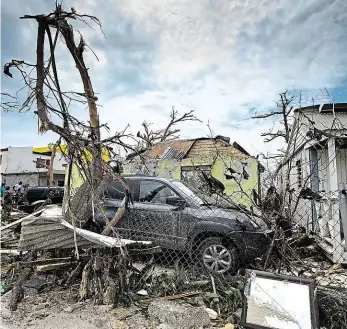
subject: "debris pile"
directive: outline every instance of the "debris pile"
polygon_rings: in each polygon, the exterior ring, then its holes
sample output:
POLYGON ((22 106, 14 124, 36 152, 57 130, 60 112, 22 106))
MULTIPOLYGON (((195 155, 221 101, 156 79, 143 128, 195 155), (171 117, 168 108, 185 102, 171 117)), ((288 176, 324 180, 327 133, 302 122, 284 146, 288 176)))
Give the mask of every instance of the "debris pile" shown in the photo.
MULTIPOLYGON (((22 307, 20 301, 24 297, 24 301, 34 297, 59 295, 62 300, 68 295, 71 300, 62 310, 66 313, 75 312, 80 302, 87 307, 97 304, 128 307, 132 308, 137 305, 137 314, 116 323, 127 323, 127 328, 133 328, 128 323, 147 322, 147 327, 174 328, 173 323, 179 328, 192 328, 196 325, 221 328, 227 325, 237 327, 241 322, 241 310, 243 305, 245 281, 243 268, 235 275, 212 276, 193 267, 182 261, 169 268, 161 264, 155 256, 159 250, 145 243, 108 237, 80 229, 75 230, 78 239, 74 238, 74 228, 63 220, 57 207, 52 204, 38 214, 23 217, 15 225, 8 223, 2 227, 2 258, 1 262, 2 295, 9 296, 9 309, 14 314, 22 307), (186 312, 186 321, 182 323, 175 319, 186 312), (21 235, 15 233, 17 225, 21 225, 21 235), (58 239, 51 236, 67 237, 58 239), (76 254, 75 241, 78 246, 76 254)), ((346 270, 340 265, 333 265, 321 253, 314 240, 303 233, 296 232, 286 243, 287 253, 285 258, 282 254, 283 240, 275 241, 271 253, 251 266, 256 269, 263 269, 264 259, 268 259, 267 271, 271 272, 315 279, 319 288, 317 292, 321 324, 328 328, 340 328, 332 325, 336 319, 335 314, 341 314, 337 321, 345 321, 341 313, 346 306, 346 299, 343 293, 326 288, 337 288, 337 283, 345 284, 346 270), (335 313, 326 312, 328 305, 335 313)), ((40 305, 40 312, 34 312, 36 318, 45 318, 49 312, 50 306, 43 302, 44 306, 40 305)), ((340 284, 338 288, 345 287, 340 284)))

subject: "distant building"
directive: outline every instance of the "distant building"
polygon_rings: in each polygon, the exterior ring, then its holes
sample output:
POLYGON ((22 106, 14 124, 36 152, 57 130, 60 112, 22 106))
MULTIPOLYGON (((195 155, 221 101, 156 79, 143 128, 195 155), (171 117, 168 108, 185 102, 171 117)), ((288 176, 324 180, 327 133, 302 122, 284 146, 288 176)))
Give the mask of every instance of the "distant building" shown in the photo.
POLYGON ((123 166, 123 170, 124 174, 145 174, 167 178, 182 180, 196 186, 196 174, 203 172, 212 177, 218 180, 218 185, 224 187, 224 193, 231 196, 234 200, 245 205, 250 205, 253 201, 254 190, 257 194, 260 194, 260 174, 264 169, 259 163, 257 159, 249 154, 237 143, 230 144, 230 139, 223 136, 218 136, 214 138, 201 138, 195 139, 166 141, 156 144, 152 148, 141 153, 129 155, 123 166))
MULTIPOLYGON (((12 187, 20 181, 22 181, 24 185, 28 184, 30 186, 49 186, 49 169, 51 162, 51 153, 49 150, 44 153, 35 151, 42 148, 37 149, 30 147, 8 147, 0 150, 1 181, 4 182, 8 186, 12 187)), ((53 179, 56 186, 64 186, 65 169, 64 166, 65 162, 61 155, 62 154, 57 154, 54 159, 53 168, 53 179)))

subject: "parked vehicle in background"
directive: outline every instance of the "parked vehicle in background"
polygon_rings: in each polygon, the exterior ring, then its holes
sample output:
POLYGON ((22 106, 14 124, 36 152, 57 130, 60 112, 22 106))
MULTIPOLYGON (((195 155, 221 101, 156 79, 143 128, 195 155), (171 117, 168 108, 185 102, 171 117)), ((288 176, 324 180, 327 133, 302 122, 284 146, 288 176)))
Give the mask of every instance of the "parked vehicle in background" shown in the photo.
MULTIPOLYGON (((193 188, 180 181, 155 177, 137 176, 124 176, 132 196, 133 202, 118 223, 116 229, 122 238, 151 241, 156 245, 164 249, 177 250, 195 255, 207 270, 214 273, 224 273, 228 271, 236 271, 241 261, 244 265, 264 253, 270 241, 266 224, 259 218, 231 203, 224 200, 216 201, 216 199, 193 188)), ((96 210, 94 220, 92 224, 96 230, 101 231, 108 220, 113 218, 124 197, 124 187, 117 181, 113 181, 106 189, 104 201, 105 213, 96 210)))
POLYGON ((64 187, 29 187, 26 192, 22 194, 17 204, 19 210, 21 210, 30 213, 34 212, 38 209, 45 204, 61 204, 63 201, 64 191, 64 187))

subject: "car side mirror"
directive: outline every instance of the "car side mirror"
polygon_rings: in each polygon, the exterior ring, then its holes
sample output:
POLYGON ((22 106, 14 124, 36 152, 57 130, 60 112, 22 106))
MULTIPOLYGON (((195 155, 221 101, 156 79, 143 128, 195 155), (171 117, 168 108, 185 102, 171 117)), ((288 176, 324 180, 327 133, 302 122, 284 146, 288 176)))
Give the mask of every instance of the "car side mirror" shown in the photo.
POLYGON ((170 205, 178 207, 183 209, 186 205, 186 201, 180 197, 178 196, 168 196, 166 199, 166 203, 170 205))

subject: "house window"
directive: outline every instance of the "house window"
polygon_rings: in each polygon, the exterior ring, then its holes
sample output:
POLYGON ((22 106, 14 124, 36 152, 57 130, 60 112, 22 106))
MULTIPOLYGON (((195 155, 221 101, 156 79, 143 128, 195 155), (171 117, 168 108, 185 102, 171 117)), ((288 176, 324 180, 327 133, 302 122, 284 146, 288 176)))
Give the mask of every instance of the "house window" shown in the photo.
POLYGON ((296 161, 297 175, 297 180, 298 188, 302 188, 302 171, 301 160, 297 160, 299 161, 296 161))
POLYGON ((50 159, 46 159, 38 158, 36 160, 36 168, 43 168, 48 169, 48 166, 49 168, 51 162, 50 159))
POLYGON ((210 174, 211 170, 211 166, 207 165, 200 165, 196 166, 181 166, 181 180, 183 180, 189 182, 193 177, 196 173, 201 172, 205 172, 206 174, 210 174))

